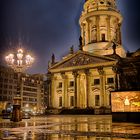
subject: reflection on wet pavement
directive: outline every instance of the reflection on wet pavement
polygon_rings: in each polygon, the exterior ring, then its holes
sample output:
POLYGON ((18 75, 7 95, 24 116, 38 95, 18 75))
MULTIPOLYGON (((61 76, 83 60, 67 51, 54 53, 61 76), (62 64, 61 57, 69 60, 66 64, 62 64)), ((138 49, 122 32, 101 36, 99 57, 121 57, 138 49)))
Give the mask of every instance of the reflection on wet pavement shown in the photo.
POLYGON ((140 124, 124 123, 112 123, 112 119, 111 116, 84 116, 86 115, 80 116, 76 115, 72 116, 66 116, 60 115, 62 116, 53 116, 37 117, 33 117, 29 120, 24 120, 21 122, 17 123, 11 122, 8 120, 4 120, 0 119, 0 139, 3 140, 131 140, 138 139, 140 140, 140 124))

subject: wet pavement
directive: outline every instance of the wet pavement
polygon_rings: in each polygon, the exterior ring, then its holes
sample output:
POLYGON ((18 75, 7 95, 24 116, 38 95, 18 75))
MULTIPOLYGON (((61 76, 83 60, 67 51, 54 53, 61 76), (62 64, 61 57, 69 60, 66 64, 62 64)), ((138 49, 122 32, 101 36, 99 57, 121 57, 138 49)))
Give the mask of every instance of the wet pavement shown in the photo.
POLYGON ((32 117, 30 120, 26 119, 22 120, 22 122, 14 123, 16 122, 10 122, 10 120, 6 120, 0 119, 0 140, 132 140, 136 139, 140 140, 140 124, 126 123, 112 123, 112 119, 111 116, 96 116, 76 115, 72 116, 68 115, 58 115, 60 116, 55 115, 57 116, 32 117))

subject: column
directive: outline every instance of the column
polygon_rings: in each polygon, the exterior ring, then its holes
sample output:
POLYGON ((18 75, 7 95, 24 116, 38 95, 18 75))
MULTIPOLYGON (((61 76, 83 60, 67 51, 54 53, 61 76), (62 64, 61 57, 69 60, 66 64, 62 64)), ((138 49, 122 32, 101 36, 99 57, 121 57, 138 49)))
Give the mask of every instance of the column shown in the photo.
POLYGON ((111 41, 111 36, 110 23, 110 16, 107 16, 107 40, 110 41, 111 41))
POLYGON ((52 107, 51 96, 52 90, 51 92, 52 80, 52 74, 51 73, 47 73, 47 81, 48 87, 47 91, 48 89, 47 93, 48 91, 47 95, 48 93, 48 99, 47 97, 48 101, 47 106, 51 108, 52 107))
POLYGON ((100 17, 98 16, 96 16, 96 22, 97 34, 97 42, 101 41, 100 40, 100 28, 99 23, 100 17))
POLYGON ((79 101, 80 97, 80 75, 78 73, 77 80, 77 94, 78 92, 77 97, 77 107, 80 108, 80 99, 79 101))
POLYGON ((89 69, 87 69, 85 70, 86 82, 86 106, 88 109, 89 105, 89 97, 90 89, 89 91, 90 79, 89 81, 90 76, 89 78, 90 74, 89 69))
POLYGON ((89 20, 87 18, 86 23, 86 43, 87 45, 90 41, 90 31, 89 20))
POLYGON ((51 78, 51 106, 54 107, 54 101, 55 97, 54 99, 55 95, 54 96, 56 88, 56 86, 55 88, 56 82, 55 83, 56 79, 54 76, 54 74, 51 78))
POLYGON ((63 87, 63 91, 62 95, 64 95, 62 97, 63 107, 68 107, 68 103, 67 105, 68 101, 67 94, 68 96, 67 90, 68 86, 67 75, 66 77, 65 73, 61 73, 61 75, 63 79, 64 86, 63 87))
POLYGON ((91 20, 88 19, 87 21, 88 23, 88 32, 89 36, 88 43, 91 43, 92 38, 91 37, 91 20))
POLYGON ((51 89, 52 81, 50 79, 48 82, 48 94, 47 92, 48 96, 47 98, 48 100, 47 106, 50 108, 52 107, 51 96, 51 89))
POLYGON ((83 47, 85 44, 85 24, 82 23, 81 26, 81 30, 82 42, 83 47))
POLYGON ((77 108, 77 80, 78 72, 77 71, 73 71, 74 81, 74 107, 77 108))
POLYGON ((119 44, 122 44, 122 40, 121 33, 121 24, 119 24, 118 27, 119 40, 119 44))
POLYGON ((119 75, 118 71, 119 73, 118 68, 117 66, 113 66, 112 69, 115 75, 115 90, 118 90, 120 86, 119 83, 119 75))
POLYGON ((104 74, 103 67, 98 67, 98 72, 100 76, 100 94, 101 102, 101 106, 104 106, 105 105, 104 100, 105 96, 104 98, 104 82, 103 84, 104 81, 103 76, 104 74))

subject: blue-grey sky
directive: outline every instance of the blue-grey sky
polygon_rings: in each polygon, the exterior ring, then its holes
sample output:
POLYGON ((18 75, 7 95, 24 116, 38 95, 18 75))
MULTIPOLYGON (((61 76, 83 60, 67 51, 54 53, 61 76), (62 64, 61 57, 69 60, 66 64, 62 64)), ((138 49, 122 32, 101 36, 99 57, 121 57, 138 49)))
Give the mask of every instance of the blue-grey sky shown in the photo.
MULTIPOLYGON (((70 47, 74 44, 75 50, 78 49, 79 39, 80 34, 79 21, 79 17, 83 8, 84 0, 0 0, 0 17, 1 21, 0 26, 0 44, 2 55, 8 50, 16 47, 17 42, 20 40, 22 41, 24 47, 35 55, 35 63, 29 71, 33 73, 45 73, 47 70, 47 64, 51 57, 53 52, 58 60, 63 56, 68 53, 70 47)), ((130 51, 134 51, 139 48, 140 40, 140 19, 139 0, 117 0, 118 8, 121 12, 124 18, 122 29, 122 33, 123 43, 125 49, 130 51)))

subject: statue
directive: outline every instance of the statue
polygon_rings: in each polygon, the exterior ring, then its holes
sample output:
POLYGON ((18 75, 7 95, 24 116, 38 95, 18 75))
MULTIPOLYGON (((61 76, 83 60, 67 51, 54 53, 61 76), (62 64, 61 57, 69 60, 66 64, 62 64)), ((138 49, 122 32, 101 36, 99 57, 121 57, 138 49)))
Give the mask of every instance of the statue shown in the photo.
POLYGON ((129 106, 130 104, 128 97, 127 95, 124 101, 124 105, 129 106))
POLYGON ((73 54, 74 53, 73 44, 70 48, 70 54, 73 54))
POLYGON ((55 62, 55 56, 56 55, 52 54, 52 62, 50 63, 54 64, 55 62))
POLYGON ((80 35, 79 40, 79 50, 83 50, 82 45, 82 37, 80 35))
POLYGON ((82 46, 82 37, 80 35, 79 40, 79 45, 82 46))

